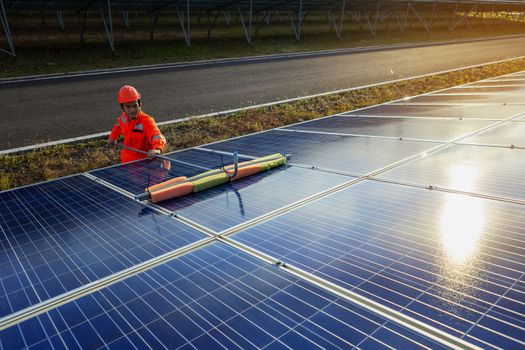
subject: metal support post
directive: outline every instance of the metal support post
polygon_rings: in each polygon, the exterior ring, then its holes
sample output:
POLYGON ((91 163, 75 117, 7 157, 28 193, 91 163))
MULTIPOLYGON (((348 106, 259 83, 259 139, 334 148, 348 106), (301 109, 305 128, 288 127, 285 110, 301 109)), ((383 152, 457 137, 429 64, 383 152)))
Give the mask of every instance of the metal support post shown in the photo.
POLYGON ((127 10, 123 10, 122 13, 123 21, 127 30, 129 31, 130 29, 129 18, 129 14, 127 10))
POLYGON ((265 15, 264 13, 264 19, 263 17, 264 22, 268 27, 269 23, 270 25, 271 13, 270 11, 266 11, 265 15))
POLYGON ((239 4, 237 4, 238 12, 241 21, 245 34, 248 44, 251 44, 252 21, 253 1, 254 0, 250 0, 249 13, 249 19, 248 28, 246 25, 244 19, 242 15, 242 12, 239 4))
POLYGON ((115 50, 114 39, 112 22, 111 11, 111 0, 107 0, 106 6, 107 8, 107 17, 106 14, 104 10, 105 10, 102 3, 102 0, 99 0, 98 2, 101 15, 108 39, 108 42, 113 53, 115 53, 115 50))
POLYGON ((56 11, 57 17, 58 22, 60 30, 63 32, 64 32, 65 26, 64 28, 64 23, 62 11, 58 10, 60 11, 56 11))
POLYGON ((180 11, 178 4, 177 2, 176 4, 176 9, 185 40, 187 47, 191 47, 191 38, 190 17, 190 5, 189 0, 187 0, 186 5, 186 14, 185 16, 184 11, 180 11), (185 27, 185 19, 187 23, 187 27, 185 27))
POLYGON ((300 41, 301 35, 301 23, 303 19, 302 2, 302 0, 300 0, 299 3, 299 9, 297 17, 298 21, 296 26, 295 21, 294 19, 295 15, 292 15, 291 11, 289 9, 288 11, 291 22, 293 32, 297 41, 300 41))
MULTIPOLYGON (((467 25, 468 30, 471 30, 471 27, 468 18, 468 13, 472 12, 472 11, 476 10, 476 9, 478 5, 476 4, 469 10, 464 12, 460 19, 454 24, 450 27, 449 26, 449 31, 453 31, 461 22, 465 21, 466 27, 467 25)), ((455 16, 456 12, 454 12, 454 14, 455 16)), ((456 4, 456 8, 457 10, 457 6, 456 4)))
POLYGON ((470 12, 464 12, 464 20, 469 31, 471 31, 471 28, 470 23, 468 17, 468 13, 470 12))
POLYGON ((226 26, 229 27, 230 27, 231 23, 231 15, 230 11, 224 11, 223 13, 225 21, 226 26))
POLYGON ((427 23, 427 20, 426 20, 424 15, 419 13, 411 3, 408 4, 408 5, 416 16, 422 25, 423 25, 426 32, 429 34, 432 23, 436 7, 436 3, 434 3, 432 11, 430 18, 430 23, 427 23))
POLYGON ((84 10, 84 14, 81 28, 80 37, 80 41, 83 42, 84 42, 84 38, 86 23, 88 11, 87 8, 84 10))
POLYGON ((216 23, 219 13, 219 11, 216 11, 215 14, 214 18, 212 23, 210 23, 210 16, 209 12, 207 17, 208 19, 208 32, 207 37, 209 38, 211 37, 211 33, 216 23))
POLYGON ((330 9, 329 8, 328 15, 331 25, 334 29, 339 40, 340 39, 342 38, 342 29, 344 16, 345 6, 346 0, 342 1, 342 6, 341 13, 339 21, 339 25, 337 25, 336 20, 331 8, 330 9))
POLYGON ((408 24, 408 20, 410 7, 410 3, 409 3, 405 12, 404 20, 403 20, 401 32, 404 33, 402 34, 406 33, 406 29, 408 24))
POLYGON ((374 24, 371 23, 368 13, 366 13, 366 19, 369 26, 370 31, 373 37, 377 36, 376 35, 377 24, 379 15, 380 1, 378 1, 375 15, 374 24))
POLYGON ((156 10, 153 19, 150 13, 150 40, 153 40, 154 38, 154 32, 156 28, 157 23, 160 15, 161 10, 160 8, 156 10))
POLYGON ((452 12, 450 22, 447 21, 448 30, 452 32, 456 25, 454 25, 455 19, 457 14, 458 4, 457 2, 454 11, 452 12))
POLYGON ((6 36, 9 48, 9 51, 4 49, 0 48, 0 52, 3 52, 8 54, 11 56, 16 57, 15 49, 14 47, 12 35, 8 24, 7 15, 4 7, 3 0, 0 0, 0 21, 1 19, 3 29, 6 36))

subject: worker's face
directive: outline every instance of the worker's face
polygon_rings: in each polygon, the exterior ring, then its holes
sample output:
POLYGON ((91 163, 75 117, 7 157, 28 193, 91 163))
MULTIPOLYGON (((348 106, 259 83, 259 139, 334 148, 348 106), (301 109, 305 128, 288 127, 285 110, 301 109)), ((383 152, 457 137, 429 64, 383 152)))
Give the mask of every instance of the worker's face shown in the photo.
POLYGON ((138 101, 131 101, 133 102, 125 103, 122 105, 124 111, 128 116, 131 120, 136 119, 141 109, 141 107, 138 101))

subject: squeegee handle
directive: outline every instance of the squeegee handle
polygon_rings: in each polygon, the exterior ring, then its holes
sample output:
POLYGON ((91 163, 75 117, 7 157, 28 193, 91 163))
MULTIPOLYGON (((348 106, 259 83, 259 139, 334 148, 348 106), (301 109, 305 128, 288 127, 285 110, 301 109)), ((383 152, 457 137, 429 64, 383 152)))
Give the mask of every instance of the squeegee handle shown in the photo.
POLYGON ((238 166, 238 152, 236 151, 233 152, 234 170, 232 174, 226 172, 228 177, 231 178, 233 178, 237 176, 239 164, 238 166))
MULTIPOLYGON (((115 146, 119 148, 122 148, 134 151, 142 154, 148 155, 150 154, 146 151, 141 150, 137 149, 121 144, 115 143, 115 146)), ((173 161, 173 160, 167 157, 165 157, 161 155, 154 154, 154 157, 160 159, 169 161, 173 161)))

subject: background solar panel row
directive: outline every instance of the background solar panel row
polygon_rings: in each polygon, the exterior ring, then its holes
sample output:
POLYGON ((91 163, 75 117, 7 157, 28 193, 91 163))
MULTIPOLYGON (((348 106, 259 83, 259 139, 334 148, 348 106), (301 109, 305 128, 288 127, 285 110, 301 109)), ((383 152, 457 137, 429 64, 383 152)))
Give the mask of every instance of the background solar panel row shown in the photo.
POLYGON ((277 152, 292 154, 291 163, 309 165, 325 168, 350 174, 364 175, 364 174, 432 148, 438 145, 437 143, 361 137, 338 135, 302 133, 279 130, 272 130, 266 132, 203 146, 208 149, 230 152, 241 150, 243 154, 254 156, 261 156, 277 152))
POLYGON ((462 119, 469 118, 493 120, 493 119, 500 120, 515 116, 523 112, 523 106, 519 105, 462 105, 455 104, 449 105, 428 104, 423 105, 403 104, 386 104, 368 108, 357 111, 350 111, 344 115, 363 116, 367 116, 371 115, 376 116, 418 117, 439 118, 449 118, 462 119))
POLYGON ((403 118, 375 118, 344 116, 335 116, 291 126, 283 128, 287 130, 299 130, 315 132, 325 132, 369 135, 402 138, 408 138, 430 140, 440 142, 447 142, 490 125, 492 121, 464 120, 454 120, 403 118))

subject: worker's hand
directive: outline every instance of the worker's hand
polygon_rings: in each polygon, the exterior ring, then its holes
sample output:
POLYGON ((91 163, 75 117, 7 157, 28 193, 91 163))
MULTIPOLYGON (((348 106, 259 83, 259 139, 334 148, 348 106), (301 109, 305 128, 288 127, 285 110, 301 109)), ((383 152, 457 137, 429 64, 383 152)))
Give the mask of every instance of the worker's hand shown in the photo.
POLYGON ((116 141, 109 138, 108 137, 107 141, 106 141, 109 146, 115 148, 116 146, 116 141))
POLYGON ((168 172, 171 170, 171 162, 167 160, 162 160, 161 165, 160 163, 160 168, 168 172))
POLYGON ((148 153, 149 158, 153 159, 156 156, 154 155, 159 155, 161 154, 161 150, 157 149, 151 149, 153 150, 149 150, 148 153))

